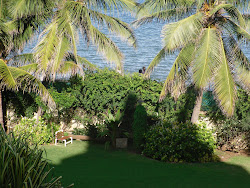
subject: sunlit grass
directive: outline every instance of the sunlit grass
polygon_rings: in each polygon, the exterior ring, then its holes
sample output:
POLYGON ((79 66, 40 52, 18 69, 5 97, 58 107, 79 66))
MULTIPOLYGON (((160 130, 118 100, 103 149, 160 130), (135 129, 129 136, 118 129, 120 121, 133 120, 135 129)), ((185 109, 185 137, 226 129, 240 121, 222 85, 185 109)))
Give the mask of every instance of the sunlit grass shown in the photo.
POLYGON ((249 187, 250 181, 249 166, 244 164, 249 164, 250 158, 248 157, 242 158, 241 160, 233 159, 229 162, 225 163, 220 162, 216 163, 199 163, 185 164, 165 163, 149 159, 141 155, 119 150, 113 151, 114 150, 105 151, 104 146, 87 142, 74 141, 72 145, 70 144, 65 147, 63 145, 57 146, 50 145, 44 147, 47 152, 47 157, 55 168, 55 175, 59 176, 63 176, 62 181, 64 185, 68 185, 74 182, 76 188, 89 187, 97 188, 100 187, 119 187, 137 187, 153 187, 151 188, 160 187, 213 187, 224 188, 233 187, 249 187))
POLYGON ((248 171, 249 175, 250 173, 250 157, 242 156, 238 156, 234 157, 231 157, 233 158, 229 159, 228 163, 230 164, 234 164, 236 165, 243 166, 241 167, 248 171))
POLYGON ((88 151, 89 143, 90 142, 84 142, 74 141, 73 144, 67 144, 67 147, 64 146, 64 144, 60 143, 56 145, 46 145, 42 147, 45 149, 45 152, 43 153, 44 157, 50 160, 51 164, 55 165, 59 165, 61 164, 63 160, 79 155, 86 153, 88 151))

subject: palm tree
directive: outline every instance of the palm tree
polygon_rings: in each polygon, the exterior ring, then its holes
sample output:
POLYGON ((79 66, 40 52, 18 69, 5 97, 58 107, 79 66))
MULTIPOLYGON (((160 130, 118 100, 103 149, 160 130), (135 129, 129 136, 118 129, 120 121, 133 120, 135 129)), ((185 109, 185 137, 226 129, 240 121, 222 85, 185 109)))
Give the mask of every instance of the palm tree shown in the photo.
POLYGON ((147 0, 140 5, 138 16, 140 17, 134 23, 135 27, 155 20, 161 20, 165 21, 170 19, 179 21, 169 23, 164 26, 162 32, 164 46, 152 61, 146 71, 145 76, 149 77, 154 67, 158 65, 163 58, 167 55, 177 51, 179 52, 168 75, 160 95, 161 101, 169 91, 175 98, 185 91, 188 78, 191 78, 191 81, 198 90, 198 94, 191 120, 194 124, 198 120, 201 104, 203 92, 208 85, 212 87, 215 95, 223 112, 228 116, 233 116, 236 97, 236 91, 237 87, 236 83, 245 88, 249 91, 250 85, 249 61, 240 48, 241 41, 250 41, 250 34, 245 30, 246 25, 241 12, 236 7, 240 5, 245 5, 248 1, 237 1, 193 0, 159 0, 155 1, 147 0), (242 3, 237 5, 237 2, 242 3))
MULTIPOLYGON (((34 62, 38 64, 37 68, 42 78, 52 78, 54 81, 56 74, 75 73, 78 69, 82 74, 81 63, 88 67, 93 67, 89 61, 82 57, 78 56, 77 51, 77 43, 79 39, 79 34, 81 34, 83 39, 85 39, 87 46, 90 42, 97 47, 98 52, 102 54, 108 61, 115 64, 118 71, 123 72, 123 55, 114 42, 98 29, 99 26, 106 26, 109 31, 119 36, 130 44, 136 47, 136 41, 134 33, 128 24, 114 17, 110 16, 115 9, 118 12, 125 9, 132 12, 136 4, 133 0, 84 0, 74 1, 76 0, 61 0, 54 3, 52 12, 48 21, 41 32, 38 43, 34 50, 34 62)), ((20 9, 17 1, 11 10, 15 13, 15 17, 19 14, 25 14, 22 9, 20 9)), ((28 58, 27 62, 31 63, 28 58)))
MULTIPOLYGON (((25 71, 25 67, 18 67, 20 68, 7 66, 6 62, 4 62, 1 58, 0 61, 0 81, 1 79, 0 86, 0 90, 5 89, 5 88, 9 90, 16 90, 20 89, 25 90, 29 92, 33 91, 43 97, 44 101, 48 102, 48 106, 53 107, 55 104, 50 94, 43 84, 31 74, 29 72, 25 71)), ((2 108, 2 92, 0 92, 0 123, 4 129, 3 109, 2 108)))
MULTIPOLYGON (((0 3, 1 10, 0 11, 0 123, 4 129, 4 124, 2 104, 2 89, 15 90, 22 89, 29 92, 33 91, 39 94, 47 101, 49 106, 53 107, 55 103, 47 90, 38 79, 31 74, 25 70, 31 69, 27 66, 17 67, 15 66, 13 67, 9 65, 11 58, 24 48, 25 45, 35 32, 38 28, 38 26, 44 24, 49 14, 49 10, 47 15, 40 15, 39 9, 44 9, 41 3, 36 4, 37 6, 29 10, 33 14, 25 15, 19 15, 15 17, 13 12, 11 12, 9 7, 11 7, 14 1, 1 0, 0 3)), ((44 3, 52 13, 52 7, 47 6, 48 1, 44 1, 44 3)), ((24 2, 18 1, 20 3, 24 2)), ((26 7, 26 11, 28 10, 26 7)))
MULTIPOLYGON (((86 67, 94 68, 94 66, 84 58, 77 55, 77 43, 79 32, 81 32, 83 37, 87 41, 87 45, 91 42, 98 47, 98 51, 104 55, 109 61, 115 63, 118 70, 122 71, 123 67, 122 65, 123 55, 113 41, 95 27, 92 22, 99 24, 106 25, 109 30, 126 40, 135 47, 136 42, 134 34, 128 24, 114 17, 107 15, 115 9, 119 10, 124 9, 132 11, 136 3, 132 0, 81 0, 77 1, 73 0, 0 0, 0 58, 11 66, 19 67, 22 64, 22 71, 33 72, 33 75, 29 74, 30 78, 34 75, 41 80, 50 79, 54 80, 57 74, 63 74, 68 73, 73 74, 79 72, 83 74, 81 63, 86 67), (34 54, 27 54, 19 55, 18 52, 23 50, 25 44, 39 31, 41 31, 40 40, 35 48, 34 54)), ((4 68, 1 72, 1 83, 8 88, 17 88, 22 85, 17 80, 16 85, 9 85, 2 81, 7 80, 6 76, 11 76, 11 74, 4 74, 4 68)), ((13 67, 7 67, 9 71, 13 67)), ((38 84, 38 78, 34 81, 38 84)))

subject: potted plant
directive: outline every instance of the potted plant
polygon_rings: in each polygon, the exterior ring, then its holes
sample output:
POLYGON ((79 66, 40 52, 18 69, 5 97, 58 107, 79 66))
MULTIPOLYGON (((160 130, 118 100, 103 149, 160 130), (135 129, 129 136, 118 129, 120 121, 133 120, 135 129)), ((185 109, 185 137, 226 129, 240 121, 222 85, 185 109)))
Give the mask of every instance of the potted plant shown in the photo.
POLYGON ((107 126, 107 131, 106 135, 108 135, 110 137, 112 146, 115 148, 126 148, 127 146, 127 138, 118 138, 119 134, 119 133, 118 129, 122 121, 123 113, 120 112, 120 108, 116 113, 117 114, 112 114, 109 108, 107 114, 104 114, 105 118, 106 118, 105 122, 107 126))

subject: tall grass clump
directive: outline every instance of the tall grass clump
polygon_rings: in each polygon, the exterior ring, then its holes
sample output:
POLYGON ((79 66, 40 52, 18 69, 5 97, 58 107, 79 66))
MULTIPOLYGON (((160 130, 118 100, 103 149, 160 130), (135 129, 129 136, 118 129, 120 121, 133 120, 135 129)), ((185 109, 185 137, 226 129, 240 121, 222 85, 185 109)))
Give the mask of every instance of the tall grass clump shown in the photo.
POLYGON ((52 177, 51 172, 52 168, 49 168, 47 160, 42 157, 43 150, 39 149, 36 145, 30 146, 25 139, 20 136, 16 137, 12 133, 8 135, 1 129, 0 140, 0 187, 3 188, 11 187, 18 188, 57 188, 62 187, 60 181, 61 177, 52 177))

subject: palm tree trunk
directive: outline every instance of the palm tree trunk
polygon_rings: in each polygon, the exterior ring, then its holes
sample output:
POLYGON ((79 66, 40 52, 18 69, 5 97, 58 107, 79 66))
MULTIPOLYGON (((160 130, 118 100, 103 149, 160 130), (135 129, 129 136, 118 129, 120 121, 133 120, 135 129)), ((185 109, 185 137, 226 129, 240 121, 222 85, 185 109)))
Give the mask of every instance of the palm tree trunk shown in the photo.
POLYGON ((201 105, 202 103, 203 89, 200 89, 199 93, 198 91, 198 96, 197 96, 195 105, 193 111, 192 115, 191 120, 192 123, 196 123, 198 121, 200 112, 201 105))
POLYGON ((0 89, 0 123, 4 131, 5 129, 4 125, 3 112, 3 107, 2 96, 2 92, 0 89))
POLYGON ((36 122, 38 125, 39 121, 39 117, 41 117, 43 111, 41 107, 39 105, 38 107, 37 115, 36 122))
MULTIPOLYGON (((38 106, 37 116, 36 121, 37 125, 39 122, 39 117, 41 117, 41 116, 43 112, 43 111, 42 107, 38 106)), ((45 76, 43 73, 40 77, 40 81, 44 84, 43 82, 45 78, 45 76)))

